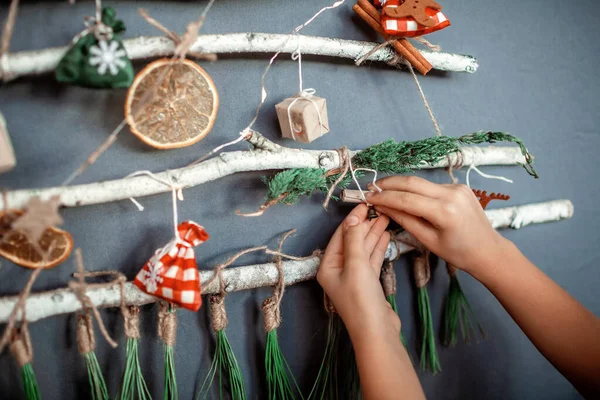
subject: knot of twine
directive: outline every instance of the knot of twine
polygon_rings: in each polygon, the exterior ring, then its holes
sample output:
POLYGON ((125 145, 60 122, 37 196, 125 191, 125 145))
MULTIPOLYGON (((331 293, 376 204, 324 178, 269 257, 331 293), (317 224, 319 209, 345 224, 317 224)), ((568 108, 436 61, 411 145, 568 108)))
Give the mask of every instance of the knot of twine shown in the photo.
POLYGON ((446 266, 448 275, 451 277, 453 277, 457 275, 458 269, 453 265, 449 263, 447 263, 446 266))
POLYGON ((176 337, 177 319, 175 310, 169 310, 169 306, 166 302, 161 302, 160 305, 158 317, 159 317, 158 326, 158 335, 165 344, 172 347, 174 346, 176 341, 176 337))
POLYGON ((277 294, 274 294, 263 301, 262 310, 264 314, 264 328, 267 333, 272 331, 276 329, 280 326, 281 321, 280 306, 280 300, 277 294))
POLYGON ((394 269, 393 262, 389 261, 382 269, 381 274, 381 281, 385 297, 396 294, 396 277, 394 269))
POLYGON ((296 140, 295 134, 302 131, 301 127, 295 127, 292 121, 291 112, 292 107, 299 101, 303 100, 311 102, 315 109, 318 115, 320 132, 322 135, 323 131, 323 123, 321 113, 316 102, 311 98, 315 95, 316 91, 313 87, 301 90, 293 101, 288 105, 287 110, 287 114, 289 125, 290 131, 292 135, 292 139, 296 140))
POLYGON ((330 201, 336 188, 343 180, 346 176, 350 168, 350 157, 348 149, 346 146, 336 150, 339 158, 339 164, 340 166, 338 170, 334 170, 330 171, 331 174, 336 173, 339 171, 340 175, 332 185, 329 190, 325 199, 323 203, 323 207, 327 210, 330 201))
POLYGON ((140 311, 138 306, 124 307, 125 312, 122 311, 123 316, 124 320, 124 330, 126 338, 140 339, 139 320, 140 322, 139 316, 140 311))
POLYGON ((228 321, 224 302, 225 296, 224 294, 220 294, 216 295, 209 296, 209 301, 211 313, 211 322, 213 330, 216 332, 220 331, 226 328, 228 321))
POLYGON ((425 252, 416 257, 414 261, 414 275, 415 283, 417 288, 421 288, 426 286, 430 279, 430 267, 428 259, 429 259, 429 252, 425 252))
POLYGON ((167 28, 154 18, 150 17, 146 10, 140 8, 138 12, 147 22, 165 34, 170 39, 174 42, 175 46, 174 54, 174 58, 185 59, 188 54, 189 54, 196 58, 211 61, 215 61, 217 58, 215 54, 207 54, 196 52, 191 52, 190 49, 198 39, 199 31, 205 21, 206 15, 214 0, 207 5, 199 20, 190 22, 186 27, 186 32, 181 36, 167 28))
POLYGON ((77 320, 77 341, 79 352, 80 354, 85 355, 95 350, 95 336, 93 328, 93 322, 88 312, 84 314, 79 314, 77 320))
POLYGON ((84 17, 84 21, 85 29, 83 30, 74 37, 71 44, 74 44, 82 38, 90 33, 94 33, 94 35, 98 41, 108 41, 112 39, 113 33, 113 28, 103 23, 102 18, 102 4, 101 0, 95 0, 95 16, 88 16, 84 17))
POLYGON ((21 333, 16 329, 14 329, 13 334, 10 345, 10 351, 17 363, 20 368, 32 362, 33 356, 33 350, 28 330, 25 324, 21 329, 21 333))
POLYGON ((117 348, 117 343, 110 336, 104 324, 97 308, 86 293, 88 285, 85 281, 86 277, 114 276, 114 280, 104 283, 94 284, 94 288, 110 288, 117 284, 121 285, 121 301, 123 304, 124 298, 124 285, 126 281, 126 277, 121 272, 108 270, 109 271, 86 272, 84 268, 83 259, 81 249, 77 248, 75 251, 77 272, 73 274, 77 281, 69 281, 68 286, 73 292, 82 306, 82 308, 87 317, 90 318, 88 314, 91 310, 98 324, 99 329, 106 340, 113 348, 117 348))

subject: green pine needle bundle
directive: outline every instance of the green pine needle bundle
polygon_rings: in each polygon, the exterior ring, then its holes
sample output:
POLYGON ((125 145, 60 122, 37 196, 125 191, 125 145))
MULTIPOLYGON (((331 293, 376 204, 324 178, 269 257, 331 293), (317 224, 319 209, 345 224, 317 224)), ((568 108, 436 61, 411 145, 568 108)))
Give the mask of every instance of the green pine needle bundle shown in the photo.
MULTIPOLYGON (((383 290, 387 301, 391 306, 394 312, 398 315, 398 311, 396 301, 396 277, 392 260, 387 262, 387 263, 383 265, 380 278, 382 285, 383 290)), ((404 346, 408 352, 407 342, 405 337, 402 331, 400 333, 400 338, 404 346)))
POLYGON ((303 398, 290 368, 282 353, 278 343, 277 328, 280 324, 279 305, 276 294, 264 300, 262 308, 264 315, 265 332, 267 332, 265 350, 265 361, 266 379, 268 390, 268 400, 288 400, 296 398, 296 391, 301 399, 303 398))
POLYGON ((338 382, 338 345, 340 329, 340 324, 339 317, 331 305, 331 311, 328 312, 329 316, 327 339, 325 351, 318 373, 317 377, 307 400, 339 399, 338 382))
POLYGON ((422 337, 420 360, 421 370, 429 369, 434 374, 441 372, 441 367, 436 347, 436 341, 431 310, 429 297, 426 286, 430 278, 430 269, 428 261, 428 254, 423 254, 416 258, 414 264, 414 273, 416 285, 418 289, 417 295, 419 320, 421 325, 422 337))
MULTIPOLYGON (((385 297, 387 301, 391 306, 394 312, 398 315, 398 311, 396 303, 396 296, 395 294, 391 294, 385 297)), ((400 333, 400 338, 402 343, 407 350, 408 352, 408 346, 407 341, 402 331, 400 333)))
POLYGON ((246 393, 242 373, 224 329, 227 325, 227 318, 224 303, 224 294, 210 296, 209 301, 211 309, 212 327, 216 334, 216 348, 212 364, 199 392, 197 399, 207 399, 216 374, 219 373, 219 399, 223 399, 225 394, 225 382, 224 375, 228 379, 230 395, 231 400, 246 400, 246 393))
POLYGON ((91 400, 109 400, 109 396, 107 388, 101 369, 94 351, 95 345, 95 336, 90 313, 78 314, 77 327, 77 339, 79 352, 84 358, 91 390, 91 400))
POLYGON ((26 326, 22 331, 23 335, 21 336, 15 328, 11 341, 10 348, 11 353, 19 365, 25 396, 27 400, 37 400, 41 399, 41 395, 35 374, 32 365, 33 357, 31 344, 26 326))
MULTIPOLYGON (((522 140, 509 134, 502 132, 481 131, 455 138, 446 136, 427 138, 412 142, 405 141, 399 142, 392 139, 370 147, 356 154, 352 159, 353 168, 367 168, 374 169, 381 173, 394 174, 403 174, 412 172, 420 165, 432 165, 444 159, 449 155, 460 152, 460 146, 502 142, 514 143, 519 146, 526 162, 523 166, 532 177, 539 178, 533 166, 533 156, 529 153, 522 140)), ((268 185, 267 202, 278 202, 290 205, 295 203, 304 195, 310 195, 315 191, 328 192, 329 188, 338 178, 340 174, 328 176, 325 169, 313 168, 295 168, 282 171, 270 179, 262 178, 268 185)), ((348 173, 339 184, 339 188, 344 188, 349 184, 351 177, 348 173)))
POLYGON ((161 302, 159 312, 158 333, 163 342, 164 348, 164 389, 163 400, 178 400, 178 391, 175 372, 174 351, 174 347, 176 339, 176 333, 177 323, 176 310, 169 304, 161 302))
POLYGON ((456 275, 456 271, 453 266, 448 265, 448 269, 450 277, 450 287, 445 309, 443 330, 444 346, 454 347, 457 343, 458 330, 459 324, 465 343, 470 343, 473 336, 478 343, 477 331, 484 340, 486 336, 485 332, 479 323, 461 287, 456 275))
POLYGON ((144 379, 139 360, 139 350, 138 350, 140 338, 139 327, 139 308, 135 306, 123 308, 123 313, 125 324, 125 336, 127 337, 126 354, 125 369, 123 375, 120 392, 118 398, 120 400, 135 400, 133 399, 147 400, 151 399, 151 395, 144 379))

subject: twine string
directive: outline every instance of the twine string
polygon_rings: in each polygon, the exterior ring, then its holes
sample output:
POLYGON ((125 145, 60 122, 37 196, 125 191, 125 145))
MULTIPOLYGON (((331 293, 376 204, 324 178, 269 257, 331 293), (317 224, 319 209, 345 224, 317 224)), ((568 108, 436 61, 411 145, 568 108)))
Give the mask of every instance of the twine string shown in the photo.
POLYGON ((488 179, 492 179, 499 180, 509 183, 513 184, 513 180, 510 179, 502 176, 494 175, 487 174, 478 169, 474 164, 471 164, 468 169, 466 175, 466 185, 470 188, 471 188, 470 181, 470 175, 471 171, 474 171, 484 178, 488 179))

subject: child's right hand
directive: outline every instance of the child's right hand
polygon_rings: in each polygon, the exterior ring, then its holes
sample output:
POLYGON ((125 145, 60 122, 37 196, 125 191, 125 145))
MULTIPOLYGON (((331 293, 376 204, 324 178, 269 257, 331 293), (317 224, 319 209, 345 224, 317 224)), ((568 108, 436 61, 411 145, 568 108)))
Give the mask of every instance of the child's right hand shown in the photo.
POLYGON ((398 223, 431 251, 453 265, 470 273, 487 264, 496 257, 501 255, 507 241, 493 229, 473 192, 466 185, 446 185, 436 184, 415 176, 395 176, 382 179, 376 183, 383 192, 372 192, 367 195, 368 202, 375 206, 376 210, 387 215, 398 223))

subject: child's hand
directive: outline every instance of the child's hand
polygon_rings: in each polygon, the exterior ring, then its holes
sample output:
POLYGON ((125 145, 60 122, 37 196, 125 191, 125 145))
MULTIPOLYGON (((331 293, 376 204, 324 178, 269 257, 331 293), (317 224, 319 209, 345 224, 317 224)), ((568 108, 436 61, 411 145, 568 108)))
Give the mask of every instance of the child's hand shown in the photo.
POLYGON ((368 331, 369 327, 396 326, 398 333, 400 329, 399 320, 386 302, 379 279, 380 273, 386 250, 390 240, 390 235, 386 231, 389 221, 388 217, 383 215, 373 221, 367 221, 366 217, 368 209, 367 205, 361 204, 352 211, 338 228, 330 241, 323 257, 317 277, 319 282, 342 318, 351 336, 357 336, 368 331), (393 324, 389 321, 394 319, 398 322, 393 324))
POLYGON ((379 193, 368 193, 367 199, 376 209, 392 218, 434 253, 459 268, 471 273, 501 254, 505 239, 493 229, 474 194, 466 185, 439 185, 414 176, 396 176, 380 180, 376 183, 383 191, 379 193))

